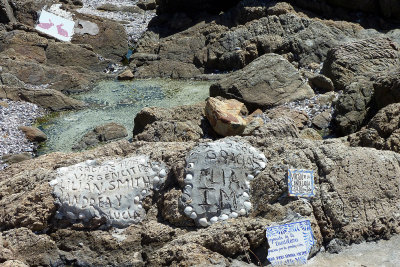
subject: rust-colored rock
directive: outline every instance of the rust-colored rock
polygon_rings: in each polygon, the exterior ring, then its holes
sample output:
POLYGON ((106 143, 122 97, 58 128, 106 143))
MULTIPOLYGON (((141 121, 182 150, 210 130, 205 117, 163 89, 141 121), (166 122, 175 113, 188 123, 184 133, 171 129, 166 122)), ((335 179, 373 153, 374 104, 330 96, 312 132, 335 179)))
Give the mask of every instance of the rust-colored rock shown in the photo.
POLYGON ((205 109, 206 116, 211 125, 215 131, 219 134, 223 136, 229 136, 238 135, 242 134, 246 127, 247 122, 240 114, 244 104, 236 100, 232 99, 222 101, 212 97, 209 97, 207 101, 205 109))

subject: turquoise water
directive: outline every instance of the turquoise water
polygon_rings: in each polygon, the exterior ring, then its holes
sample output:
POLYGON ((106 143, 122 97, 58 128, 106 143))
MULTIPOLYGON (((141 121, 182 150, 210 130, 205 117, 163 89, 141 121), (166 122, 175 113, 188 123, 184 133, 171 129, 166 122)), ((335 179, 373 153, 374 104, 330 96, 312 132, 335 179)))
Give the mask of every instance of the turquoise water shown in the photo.
POLYGON ((209 90, 210 82, 194 81, 181 81, 161 79, 152 79, 148 80, 141 80, 121 82, 119 81, 101 81, 92 91, 73 96, 73 97, 88 103, 88 108, 81 110, 60 113, 57 117, 51 118, 39 126, 45 133, 48 137, 48 141, 39 150, 39 154, 60 151, 69 152, 74 145, 90 130, 99 125, 111 122, 115 122, 124 125, 127 129, 129 134, 128 138, 131 138, 136 114, 145 107, 155 106, 162 107, 171 107, 175 106, 193 104, 206 99, 209 94, 209 90))

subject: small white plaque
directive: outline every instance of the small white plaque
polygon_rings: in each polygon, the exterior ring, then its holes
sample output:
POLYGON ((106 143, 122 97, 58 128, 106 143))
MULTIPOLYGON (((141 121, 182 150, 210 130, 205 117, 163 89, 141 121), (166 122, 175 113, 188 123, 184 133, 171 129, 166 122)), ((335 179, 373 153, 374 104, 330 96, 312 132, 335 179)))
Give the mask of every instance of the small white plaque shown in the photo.
POLYGON ((46 11, 42 10, 39 20, 39 24, 36 25, 35 29, 42 32, 54 37, 62 41, 71 41, 72 37, 74 33, 74 25, 75 25, 74 21, 66 19, 46 11))
POLYGON ((315 196, 314 174, 313 170, 293 169, 288 169, 288 192, 289 196, 304 197, 311 197, 315 196))
POLYGON ((268 256, 267 258, 273 266, 292 265, 304 264, 307 263, 308 256, 312 247, 314 244, 314 240, 311 227, 311 224, 309 220, 302 221, 269 227, 266 230, 266 235, 269 245, 268 256))

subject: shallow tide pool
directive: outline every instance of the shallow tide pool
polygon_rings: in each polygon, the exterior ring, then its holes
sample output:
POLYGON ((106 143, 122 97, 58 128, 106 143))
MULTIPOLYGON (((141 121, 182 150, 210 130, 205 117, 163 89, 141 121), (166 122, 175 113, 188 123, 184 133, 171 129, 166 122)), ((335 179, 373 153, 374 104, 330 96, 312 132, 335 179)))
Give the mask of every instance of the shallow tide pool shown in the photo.
POLYGON ((43 154, 58 151, 69 152, 76 143, 90 130, 99 125, 111 122, 115 122, 124 125, 127 129, 129 134, 128 138, 131 138, 136 114, 145 107, 155 106, 160 107, 170 107, 193 104, 204 100, 208 97, 210 82, 196 81, 181 81, 161 79, 149 79, 123 82, 117 81, 101 81, 93 90, 78 95, 72 96, 87 103, 89 107, 77 111, 61 112, 57 117, 45 119, 47 120, 38 126, 48 137, 48 141, 38 150, 39 154, 43 154))

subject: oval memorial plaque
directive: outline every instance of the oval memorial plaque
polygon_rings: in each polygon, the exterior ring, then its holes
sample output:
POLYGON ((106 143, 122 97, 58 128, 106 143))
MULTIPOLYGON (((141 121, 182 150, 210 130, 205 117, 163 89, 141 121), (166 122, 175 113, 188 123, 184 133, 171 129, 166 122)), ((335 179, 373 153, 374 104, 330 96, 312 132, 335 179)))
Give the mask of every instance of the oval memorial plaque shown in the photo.
POLYGON ((147 196, 151 194, 153 189, 155 190, 159 189, 166 179, 167 173, 166 167, 163 163, 151 162, 148 156, 143 155, 122 159, 117 159, 99 164, 95 161, 88 161, 71 166, 57 169, 57 178, 49 183, 54 187, 54 193, 60 207, 57 213, 58 218, 65 217, 74 222, 79 221, 87 222, 93 218, 106 218, 108 225, 119 227, 124 227, 134 223, 140 222, 145 216, 145 212, 142 206, 142 200, 147 196))
POLYGON ((250 182, 266 165, 266 159, 263 153, 246 143, 238 142, 231 139, 225 139, 214 142, 200 144, 193 149, 186 158, 186 170, 185 183, 181 200, 184 214, 193 219, 197 224, 205 227, 216 222, 248 214, 252 206, 250 199, 250 182))

